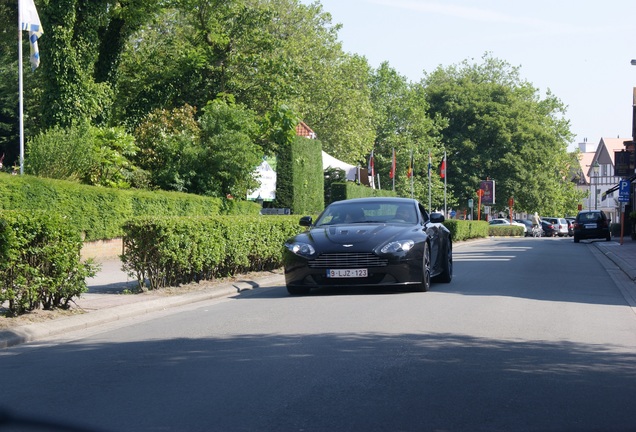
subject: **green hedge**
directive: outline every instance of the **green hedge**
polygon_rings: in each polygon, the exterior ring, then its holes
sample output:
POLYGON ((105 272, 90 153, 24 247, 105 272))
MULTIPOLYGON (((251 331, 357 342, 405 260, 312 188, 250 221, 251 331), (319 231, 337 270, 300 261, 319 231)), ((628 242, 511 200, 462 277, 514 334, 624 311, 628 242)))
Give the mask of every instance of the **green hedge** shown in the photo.
POLYGON ((525 234, 524 228, 520 226, 516 226, 504 225, 503 226, 497 225, 489 225, 488 230, 488 236, 514 236, 523 237, 525 234))
POLYGON ((125 224, 123 265, 125 271, 138 280, 140 289, 146 288, 153 289, 212 279, 250 271, 261 271, 279 268, 282 264, 282 248, 286 239, 304 230, 298 223, 298 216, 273 216, 243 217, 217 216, 215 217, 159 218, 148 217, 131 220, 125 224))
POLYGON ((395 191, 375 189, 366 186, 357 184, 353 182, 339 182, 331 184, 331 196, 333 201, 337 201, 346 199, 370 197, 387 197, 396 196, 395 191))
POLYGON ((230 214, 258 214, 260 206, 253 202, 228 200, 174 192, 111 189, 84 185, 71 182, 26 176, 14 176, 0 172, 0 209, 31 211, 45 210, 51 213, 58 214, 83 233, 86 241, 116 238, 123 236, 122 226, 129 219, 145 215, 162 216, 204 216, 230 214))
POLYGON ((81 264, 80 255, 82 241, 79 231, 66 220, 49 212, 39 212, 0 211, 0 303, 8 302, 10 314, 16 315, 42 307, 46 309, 67 308, 71 299, 87 291, 86 279, 94 276, 99 267, 90 260, 81 264))
POLYGON ((277 158, 277 177, 275 206, 281 208, 289 208, 293 214, 309 214, 320 213, 324 208, 324 173, 322 167, 322 146, 319 140, 302 137, 296 137, 289 147, 281 151, 277 158))
POLYGON ((489 224, 485 221, 460 220, 452 219, 447 219, 444 223, 451 233, 453 241, 460 241, 478 238, 484 238, 488 236, 489 230, 489 224))

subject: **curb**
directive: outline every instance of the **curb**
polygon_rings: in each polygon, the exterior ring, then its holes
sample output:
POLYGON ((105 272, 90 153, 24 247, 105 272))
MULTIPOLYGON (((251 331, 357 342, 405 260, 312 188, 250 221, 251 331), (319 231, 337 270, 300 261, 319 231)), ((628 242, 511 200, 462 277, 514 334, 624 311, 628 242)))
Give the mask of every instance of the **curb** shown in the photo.
MULTIPOLYGON (((631 280, 636 282, 636 266, 628 261, 624 258, 613 251, 596 242, 593 242, 597 249, 606 257, 617 265, 627 276, 631 280)), ((614 247, 619 247, 623 245, 614 246, 614 247)))
POLYGON ((207 290, 180 295, 164 297, 91 311, 82 314, 54 320, 26 325, 7 330, 0 331, 0 349, 6 348, 29 342, 35 341, 68 332, 78 331, 132 317, 139 316, 167 309, 209 300, 236 295, 259 288, 275 285, 284 284, 284 275, 272 275, 252 280, 243 280, 225 283, 207 290))

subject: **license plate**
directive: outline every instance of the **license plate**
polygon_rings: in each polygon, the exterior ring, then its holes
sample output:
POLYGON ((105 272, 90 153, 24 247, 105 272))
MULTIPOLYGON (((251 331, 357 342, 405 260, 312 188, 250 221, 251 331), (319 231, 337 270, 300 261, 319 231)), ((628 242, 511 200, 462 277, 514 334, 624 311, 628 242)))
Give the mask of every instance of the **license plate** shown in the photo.
POLYGON ((595 224, 585 224, 585 228, 588 229, 594 229, 598 226, 595 224))
POLYGON ((368 277, 368 271, 365 267, 365 269, 327 269, 327 278, 355 278, 368 277))

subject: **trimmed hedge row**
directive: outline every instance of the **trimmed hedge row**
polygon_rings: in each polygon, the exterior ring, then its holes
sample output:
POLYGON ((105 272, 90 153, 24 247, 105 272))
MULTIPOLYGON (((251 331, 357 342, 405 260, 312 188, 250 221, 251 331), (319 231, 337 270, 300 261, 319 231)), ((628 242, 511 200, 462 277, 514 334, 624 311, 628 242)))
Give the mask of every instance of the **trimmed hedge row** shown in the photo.
POLYGON ((94 277, 99 267, 91 259, 81 264, 80 255, 82 241, 79 231, 65 219, 47 212, 38 212, 0 211, 0 303, 8 302, 9 314, 16 315, 42 307, 48 309, 69 307, 69 303, 73 298, 87 291, 86 278, 94 277))
POLYGON ((112 189, 83 185, 67 181, 47 179, 28 176, 14 176, 0 172, 0 209, 11 210, 36 211, 42 210, 62 216, 81 232, 87 241, 117 238, 123 236, 122 225, 131 218, 148 215, 161 216, 204 216, 230 214, 246 214, 257 215, 261 207, 253 202, 229 200, 175 192, 112 189))
POLYGON ((503 225, 505 226, 494 225, 496 226, 489 225, 488 230, 488 236, 512 236, 523 237, 525 234, 524 228, 520 226, 509 226, 503 225))
POLYGON ((394 191, 388 190, 373 189, 366 186, 357 184, 353 182, 339 182, 331 184, 331 197, 333 201, 335 201, 356 198, 373 197, 377 196, 388 197, 397 196, 394 191))
POLYGON ((137 218, 124 224, 124 253, 122 257, 124 270, 138 281, 140 289, 155 289, 222 277, 252 271, 273 270, 282 266, 282 249, 286 239, 304 230, 298 223, 298 216, 274 216, 242 217, 219 216, 213 217, 163 218, 137 218))
POLYGON ((463 220, 447 219, 444 223, 451 233, 453 241, 461 241, 479 238, 484 238, 490 235, 489 232, 490 225, 485 221, 463 220))

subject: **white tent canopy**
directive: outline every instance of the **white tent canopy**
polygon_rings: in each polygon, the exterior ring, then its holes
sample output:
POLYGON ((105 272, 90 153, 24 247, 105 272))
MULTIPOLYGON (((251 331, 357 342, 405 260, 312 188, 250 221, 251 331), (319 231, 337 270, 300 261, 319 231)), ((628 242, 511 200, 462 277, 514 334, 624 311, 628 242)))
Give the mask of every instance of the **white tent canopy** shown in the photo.
MULTIPOLYGON (((267 162, 265 160, 256 168, 255 175, 260 184, 260 187, 247 195, 247 200, 254 200, 273 201, 276 197, 276 186, 277 174, 267 162)), ((324 170, 330 167, 344 170, 347 181, 356 181, 358 174, 358 167, 339 160, 322 151, 322 165, 324 170)))
POLYGON ((324 151, 322 151, 322 158, 323 170, 330 168, 328 167, 342 169, 345 173, 346 179, 350 181, 356 181, 357 177, 357 172, 358 168, 356 166, 348 164, 333 157, 328 154, 324 151))

